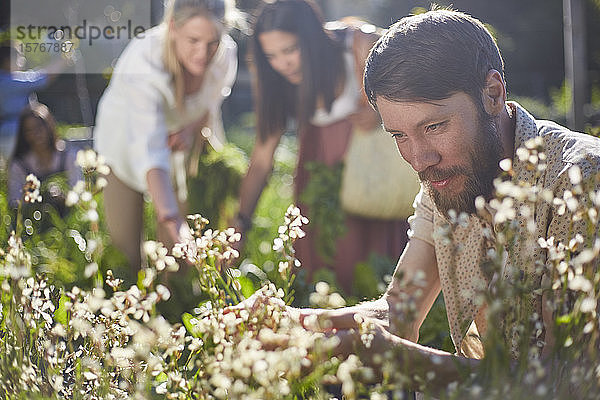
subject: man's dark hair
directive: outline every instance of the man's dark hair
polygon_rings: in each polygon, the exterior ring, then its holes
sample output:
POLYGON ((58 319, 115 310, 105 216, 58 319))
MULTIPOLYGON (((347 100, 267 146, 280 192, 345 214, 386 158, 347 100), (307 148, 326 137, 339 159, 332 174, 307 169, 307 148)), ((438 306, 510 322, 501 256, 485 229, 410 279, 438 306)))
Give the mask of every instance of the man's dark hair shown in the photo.
POLYGON ((391 101, 429 101, 445 99, 461 91, 470 96, 481 111, 482 107, 482 92, 488 72, 492 69, 499 71, 504 80, 503 61, 494 38, 480 21, 464 13, 448 10, 433 10, 422 14, 406 17, 391 26, 386 34, 380 38, 371 51, 366 63, 364 79, 365 90, 370 103, 376 108, 376 98, 380 96, 391 101))

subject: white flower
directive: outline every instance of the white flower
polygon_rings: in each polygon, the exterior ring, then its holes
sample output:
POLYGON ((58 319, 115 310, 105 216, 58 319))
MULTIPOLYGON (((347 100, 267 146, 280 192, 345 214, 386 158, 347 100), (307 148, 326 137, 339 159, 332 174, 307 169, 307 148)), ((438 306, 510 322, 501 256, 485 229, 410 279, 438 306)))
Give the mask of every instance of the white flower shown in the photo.
POLYGON ((40 182, 35 175, 29 174, 26 178, 26 182, 23 188, 23 198, 25 202, 31 203, 40 202, 42 201, 42 197, 40 194, 40 182))
POLYGON ((171 294, 168 288, 165 286, 161 284, 158 284, 156 288, 156 292, 162 300, 166 300, 165 301, 169 299, 171 294))
POLYGON ((593 287, 591 282, 588 279, 581 275, 577 275, 570 279, 568 283, 568 288, 575 291, 579 290, 580 291, 587 292, 591 291, 593 287))
POLYGON ((507 158, 500 161, 499 165, 502 170, 506 172, 510 171, 512 168, 512 160, 509 158, 507 158))
POLYGON ((79 195, 75 192, 73 191, 69 191, 65 200, 65 204, 68 208, 69 207, 73 206, 78 203, 79 199, 79 195))
POLYGON ((275 251, 279 251, 283 249, 284 243, 282 239, 278 237, 274 239, 273 250, 275 251))
POLYGON ((278 271, 283 274, 284 273, 289 269, 289 263, 287 262, 282 262, 284 261, 280 262, 279 261, 278 271))
POLYGON ((94 262, 95 263, 91 263, 86 266, 84 272, 84 276, 87 278, 89 278, 98 272, 98 264, 94 262))
POLYGON ((328 294, 329 293, 330 287, 328 283, 320 281, 321 282, 317 282, 315 286, 315 291, 319 294, 323 296, 328 294))
POLYGON ((583 313, 592 313, 596 308, 597 303, 595 298, 591 297, 586 297, 581 303, 580 307, 580 311, 583 313))
POLYGON ((331 308, 338 308, 342 307, 346 305, 346 303, 342 296, 338 293, 331 293, 333 294, 329 295, 328 304, 331 308))
POLYGON ((110 171, 109 167, 105 164, 105 160, 103 156, 99 155, 92 149, 78 151, 76 158, 76 164, 81 167, 84 173, 86 174, 94 172, 97 172, 103 175, 108 175, 110 171))
POLYGON ((568 170, 568 175, 572 185, 576 185, 580 184, 582 180, 582 176, 581 169, 576 165, 572 165, 568 170))
POLYGON ((514 207, 514 203, 512 198, 508 197, 501 200, 501 202, 496 199, 492 199, 490 202, 490 206, 496 210, 496 212, 493 219, 495 224, 500 224, 509 221, 513 220, 516 216, 516 211, 514 207))
POLYGON ((122 368, 128 367, 130 362, 135 356, 135 352, 132 348, 113 347, 110 353, 111 356, 114 360, 116 365, 122 368))
POLYGON ((155 390, 156 390, 156 393, 160 395, 162 394, 166 394, 168 390, 167 389, 167 382, 165 381, 157 386, 155 390))
POLYGON ((98 376, 92 372, 88 371, 85 371, 83 374, 84 378, 89 381, 95 380, 98 379, 98 376))

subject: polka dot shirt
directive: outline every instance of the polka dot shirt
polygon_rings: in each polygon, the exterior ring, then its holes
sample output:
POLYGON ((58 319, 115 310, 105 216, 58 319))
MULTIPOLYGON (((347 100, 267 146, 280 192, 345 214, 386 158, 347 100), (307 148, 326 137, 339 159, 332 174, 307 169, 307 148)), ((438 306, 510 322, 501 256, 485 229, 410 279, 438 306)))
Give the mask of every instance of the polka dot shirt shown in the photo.
MULTIPOLYGON (((496 242, 496 234, 490 220, 472 215, 461 224, 452 224, 439 212, 426 192, 422 190, 415 199, 415 213, 409 220, 411 225, 410 236, 430 243, 434 248, 441 287, 445 301, 451 336, 458 353, 479 359, 483 354, 480 338, 486 331, 485 304, 478 304, 476 292, 488 289, 496 277, 487 272, 485 266, 486 255, 496 242)), ((555 197, 563 198, 564 192, 573 188, 567 170, 573 165, 579 165, 584 180, 594 178, 600 169, 600 139, 572 131, 549 121, 536 120, 517 103, 509 102, 509 106, 516 118, 515 143, 515 154, 513 158, 514 177, 517 181, 551 190, 555 197), (542 137, 547 166, 544 171, 536 173, 517 157, 516 150, 534 137, 542 137)), ((519 230, 530 232, 512 243, 509 253, 504 254, 503 279, 516 276, 527 280, 535 287, 541 289, 545 270, 546 254, 536 243, 538 238, 554 237, 555 241, 567 242, 578 232, 584 232, 583 225, 573 224, 569 212, 559 215, 557 205, 542 201, 534 203, 535 227, 527 226, 525 216, 517 214, 515 219, 519 230), (532 240, 522 240, 526 236, 532 240)), ((533 290, 522 305, 515 299, 505 299, 506 302, 518 303, 510 306, 541 316, 542 289, 533 290)), ((501 321, 493 321, 505 331, 505 339, 515 344, 513 327, 518 322, 514 317, 501 321)), ((515 346, 511 350, 514 357, 519 355, 515 346)), ((596 178, 595 189, 600 189, 596 178)), ((520 204, 515 204, 516 210, 520 209, 520 204)))

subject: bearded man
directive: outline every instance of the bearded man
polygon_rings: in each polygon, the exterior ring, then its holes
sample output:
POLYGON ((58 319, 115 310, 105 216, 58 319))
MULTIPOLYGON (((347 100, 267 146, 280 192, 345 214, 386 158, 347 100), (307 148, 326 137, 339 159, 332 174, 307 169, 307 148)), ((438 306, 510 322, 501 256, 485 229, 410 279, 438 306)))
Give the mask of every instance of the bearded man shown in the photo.
MULTIPOLYGON (((435 10, 404 18, 389 29, 373 47, 367 60, 364 79, 366 96, 382 118, 384 128, 395 138, 400 154, 418 173, 423 186, 415 201, 415 213, 410 219, 409 242, 399 260, 392 281, 385 294, 378 300, 336 310, 288 309, 303 321, 310 315, 325 317, 341 340, 340 353, 356 351, 360 344, 355 331, 357 315, 375 322, 375 332, 371 347, 361 354, 366 356, 400 348, 410 376, 422 373, 421 380, 426 380, 426 372, 434 372, 433 386, 444 388, 448 383, 461 380, 457 363, 473 367, 483 355, 482 338, 487 331, 486 304, 477 300, 476 292, 488 288, 493 280, 482 268, 487 252, 496 245, 494 219, 482 205, 494 195, 494 179, 500 174, 499 161, 508 159, 512 176, 519 182, 538 187, 559 198, 574 187, 568 171, 575 165, 584 180, 594 179, 600 168, 600 139, 571 131, 552 122, 536 120, 520 104, 506 101, 507 97, 503 60, 494 38, 481 22, 463 13, 449 10, 435 10), (441 290, 443 292, 451 335, 457 355, 418 345, 419 329, 441 290), (534 139, 545 151, 545 169, 530 168, 518 150, 534 139), (461 220, 453 226, 451 237, 440 235, 453 221, 461 220), (457 218, 458 213, 466 213, 464 219, 457 218)), ((529 312, 520 315, 523 320, 492 321, 505 327, 507 347, 514 359, 520 356, 513 336, 515 325, 537 318, 541 327, 535 340, 539 356, 553 345, 554 315, 545 297, 549 291, 542 290, 547 254, 517 239, 505 260, 504 270, 515 270, 535 288, 526 300, 529 312)), ((534 223, 526 227, 534 238, 565 243, 578 232, 586 243, 593 243, 598 233, 586 231, 571 213, 558 210, 560 203, 539 200, 531 211, 534 223)), ((594 190, 600 189, 596 178, 594 190)))

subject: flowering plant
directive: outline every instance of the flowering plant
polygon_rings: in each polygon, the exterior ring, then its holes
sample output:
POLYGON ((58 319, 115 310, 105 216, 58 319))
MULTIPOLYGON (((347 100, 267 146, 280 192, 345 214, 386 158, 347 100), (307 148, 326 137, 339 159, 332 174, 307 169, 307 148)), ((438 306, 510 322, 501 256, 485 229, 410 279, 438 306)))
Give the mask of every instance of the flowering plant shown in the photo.
MULTIPOLYGON (((234 245, 240 235, 230 228, 222 231, 206 229, 207 221, 198 215, 189 216, 194 239, 176 246, 171 256, 163 245, 150 240, 143 245, 149 266, 141 271, 139 282, 126 288, 110 269, 101 269, 102 252, 106 250, 97 216, 95 195, 104 186, 102 162, 91 153, 80 157, 87 181, 77 184, 67 196, 69 205, 79 208, 90 228, 84 237, 80 235, 88 276, 93 279, 93 288, 63 288, 37 268, 39 250, 22 239, 23 229, 16 229, 0 252, 0 395, 4 398, 73 398, 112 399, 165 397, 171 399, 330 398, 333 391, 350 399, 366 393, 372 398, 403 398, 406 384, 419 386, 426 394, 436 375, 406 363, 400 348, 373 355, 373 362, 381 367, 378 377, 354 354, 344 359, 334 355, 338 340, 317 330, 305 329, 312 321, 300 322, 287 306, 293 300, 293 271, 300 266, 293 249, 293 242, 304 235, 303 227, 308 221, 296 207, 289 206, 272 246, 278 273, 274 283, 263 280, 251 308, 238 304, 253 294, 241 269, 234 267, 237 254, 234 245), (157 305, 174 296, 164 282, 164 273, 178 270, 177 258, 193 266, 197 283, 209 298, 192 313, 183 315, 181 323, 171 323, 157 312, 157 305)), ((598 223, 600 204, 599 177, 584 178, 577 166, 569 170, 572 189, 556 194, 514 180, 511 163, 503 162, 505 177, 496 181, 496 196, 488 202, 481 199, 476 201, 480 214, 491 212, 490 246, 484 268, 491 284, 478 287, 474 294, 477 304, 487 304, 488 329, 482 338, 485 356, 478 370, 463 370, 464 381, 450 383, 437 397, 457 399, 472 398, 562 398, 575 394, 576 398, 596 398, 600 390, 600 326, 597 319, 600 287, 598 223), (533 229, 534 205, 547 202, 569 217, 573 226, 582 227, 588 236, 574 233, 566 240, 537 237, 533 229), (530 249, 521 265, 532 266, 536 276, 545 276, 539 285, 505 262, 515 245, 530 249), (544 300, 549 315, 540 315, 529 304, 532 296, 544 300), (546 252, 547 263, 537 263, 537 252, 546 252), (553 342, 546 341, 548 329, 552 331, 553 342)), ((534 140, 516 154, 533 172, 540 173, 546 168, 542 145, 534 140)), ((314 305, 336 308, 345 301, 322 282, 309 298, 314 305)), ((358 336, 369 350, 377 328, 369 319, 357 318, 358 336)), ((408 321, 415 313, 415 300, 407 297, 398 303, 397 316, 408 321)), ((453 228, 465 224, 467 216, 450 213, 449 223, 440 234, 451 238, 453 228)), ((34 178, 28 178, 27 200, 36 200, 34 178)), ((414 285, 424 277, 416 275, 414 285)))
MULTIPOLYGON (((80 208, 90 224, 91 236, 82 237, 89 262, 85 273, 94 278, 94 287, 88 290, 75 286, 70 289, 54 286, 44 274, 37 274, 30 252, 16 232, 11 235, 7 249, 0 251, 1 319, 0 393, 4 397, 13 398, 22 396, 46 398, 146 398, 151 395, 171 398, 289 398, 320 393, 322 377, 335 371, 340 361, 328 358, 328 352, 334 344, 319 333, 306 331, 286 311, 285 304, 292 300, 293 269, 300 265, 294 256, 293 241, 303 236, 302 226, 308 222, 296 207, 290 206, 274 243, 282 286, 278 288, 266 281, 260 292, 274 298, 256 314, 243 309, 228 313, 224 308, 237 304, 252 293, 243 293, 241 272, 232 265, 237 253, 232 246, 241 236, 232 229, 222 231, 205 229, 208 221, 197 214, 189 217, 193 230, 193 240, 178 244, 173 250, 174 255, 195 267, 199 284, 210 299, 196 310, 195 315, 183 315, 183 324, 171 324, 157 312, 157 304, 170 300, 171 290, 161 283, 164 272, 174 272, 179 268, 176 260, 161 243, 150 241, 143 243, 149 266, 141 270, 139 282, 125 289, 121 279, 115 277, 112 270, 101 271, 98 266, 103 247, 101 238, 92 246, 99 229, 94 193, 103 188, 106 167, 90 152, 78 155, 86 180, 77 184, 67 196, 69 206, 80 208)), ((27 200, 33 200, 35 177, 28 180, 27 200)))

